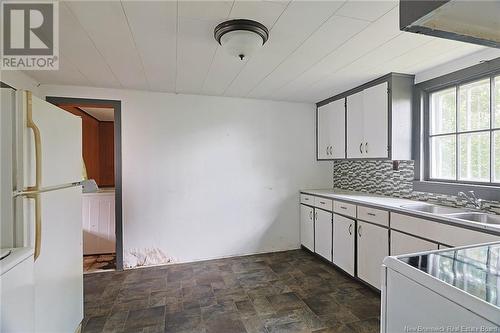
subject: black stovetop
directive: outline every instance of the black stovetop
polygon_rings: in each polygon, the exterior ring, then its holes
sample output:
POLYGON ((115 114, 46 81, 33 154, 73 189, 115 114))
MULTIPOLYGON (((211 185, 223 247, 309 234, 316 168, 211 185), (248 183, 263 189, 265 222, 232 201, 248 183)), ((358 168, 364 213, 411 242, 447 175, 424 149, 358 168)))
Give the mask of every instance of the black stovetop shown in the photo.
POLYGON ((486 245, 465 249, 451 250, 443 252, 432 253, 423 255, 400 258, 398 259, 444 282, 462 290, 487 302, 500 308, 500 244, 486 245))

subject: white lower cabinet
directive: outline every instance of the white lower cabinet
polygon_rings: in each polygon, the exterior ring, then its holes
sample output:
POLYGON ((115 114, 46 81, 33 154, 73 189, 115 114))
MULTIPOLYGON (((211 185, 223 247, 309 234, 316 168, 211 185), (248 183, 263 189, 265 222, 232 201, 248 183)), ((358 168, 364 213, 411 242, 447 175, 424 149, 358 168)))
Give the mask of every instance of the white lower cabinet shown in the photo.
POLYGON ((438 248, 438 244, 431 242, 399 232, 391 230, 390 253, 391 256, 407 254, 439 249, 438 248))
POLYGON ((301 244, 305 247, 311 251, 314 251, 314 218, 313 220, 314 208, 301 204, 300 207, 300 236, 301 244))
POLYGON ((332 213, 319 209, 315 209, 315 252, 327 260, 332 261, 332 213))
POLYGON ((381 266, 384 258, 389 255, 389 232, 386 228, 361 221, 358 221, 357 234, 357 274, 360 279, 368 283, 378 289, 381 289, 381 266))
POLYGON ((333 217, 333 263, 354 277, 355 248, 355 221, 340 215, 334 214, 333 217))

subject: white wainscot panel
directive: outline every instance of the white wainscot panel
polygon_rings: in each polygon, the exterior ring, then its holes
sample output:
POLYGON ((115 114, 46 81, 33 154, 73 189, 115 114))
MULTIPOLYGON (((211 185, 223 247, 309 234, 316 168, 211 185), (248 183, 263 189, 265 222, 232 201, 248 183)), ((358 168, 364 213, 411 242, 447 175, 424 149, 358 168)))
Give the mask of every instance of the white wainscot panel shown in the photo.
POLYGON ((83 195, 83 247, 84 255, 112 253, 115 253, 115 193, 110 191, 103 193, 91 193, 83 195))

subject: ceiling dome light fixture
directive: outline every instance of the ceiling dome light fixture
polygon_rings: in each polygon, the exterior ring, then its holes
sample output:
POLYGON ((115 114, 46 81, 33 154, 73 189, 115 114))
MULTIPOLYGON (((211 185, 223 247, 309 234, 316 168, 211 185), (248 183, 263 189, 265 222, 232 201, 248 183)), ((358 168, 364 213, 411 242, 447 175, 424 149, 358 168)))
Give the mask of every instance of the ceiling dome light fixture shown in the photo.
POLYGON ((227 50, 229 54, 236 56, 241 60, 245 60, 249 57, 260 47, 265 44, 269 37, 269 30, 262 24, 253 20, 243 19, 235 19, 218 24, 214 31, 214 36, 216 40, 221 46, 227 50))

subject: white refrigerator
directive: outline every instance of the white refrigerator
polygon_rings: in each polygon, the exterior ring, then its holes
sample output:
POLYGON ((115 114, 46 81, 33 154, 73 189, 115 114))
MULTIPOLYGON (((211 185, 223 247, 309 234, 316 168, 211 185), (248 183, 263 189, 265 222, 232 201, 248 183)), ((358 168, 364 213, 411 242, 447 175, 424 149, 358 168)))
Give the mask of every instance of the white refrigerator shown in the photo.
POLYGON ((30 332, 29 327, 35 332, 67 333, 77 331, 83 318, 82 191, 82 124, 81 119, 25 91, 17 91, 7 88, 1 88, 2 108, 0 144, 2 149, 0 174, 1 194, 0 200, 1 232, 0 246, 4 258, 0 260, 0 332, 30 332), (20 287, 11 283, 13 279, 22 286, 24 300, 15 299, 20 287), (20 269, 32 272, 25 282, 19 280, 27 273, 19 274, 20 269), (30 285, 32 300, 28 301, 29 295, 30 285), (18 306, 17 303, 31 305, 18 306))

